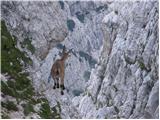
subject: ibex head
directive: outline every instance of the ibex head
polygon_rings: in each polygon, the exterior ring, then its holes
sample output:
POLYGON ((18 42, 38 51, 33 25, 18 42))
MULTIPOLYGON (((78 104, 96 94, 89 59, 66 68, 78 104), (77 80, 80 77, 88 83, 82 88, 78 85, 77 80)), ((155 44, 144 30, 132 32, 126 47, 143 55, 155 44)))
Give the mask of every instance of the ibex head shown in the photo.
POLYGON ((64 59, 64 60, 71 56, 69 53, 72 51, 70 49, 67 53, 66 48, 64 45, 63 49, 62 54, 62 59, 64 59))

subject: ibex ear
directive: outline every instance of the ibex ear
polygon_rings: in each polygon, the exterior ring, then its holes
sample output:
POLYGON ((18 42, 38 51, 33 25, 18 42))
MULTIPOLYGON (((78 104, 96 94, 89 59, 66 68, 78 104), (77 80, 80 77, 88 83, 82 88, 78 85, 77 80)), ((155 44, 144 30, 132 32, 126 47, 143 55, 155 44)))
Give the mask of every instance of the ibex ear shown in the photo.
POLYGON ((71 53, 73 48, 69 50, 68 53, 71 53))
POLYGON ((72 50, 71 48, 67 53, 68 55, 69 58, 71 56, 70 52, 71 54, 72 50))
POLYGON ((70 52, 67 52, 69 58, 70 56, 71 58, 71 56, 70 52))

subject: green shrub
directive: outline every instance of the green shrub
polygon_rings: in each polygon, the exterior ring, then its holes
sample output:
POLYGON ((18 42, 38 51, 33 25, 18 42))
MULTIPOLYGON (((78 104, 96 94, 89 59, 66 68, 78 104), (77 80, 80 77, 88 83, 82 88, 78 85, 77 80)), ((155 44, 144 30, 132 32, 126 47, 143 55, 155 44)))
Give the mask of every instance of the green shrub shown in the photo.
POLYGON ((2 112, 2 119, 10 119, 10 118, 7 114, 2 112))
POLYGON ((1 67, 2 73, 9 73, 7 74, 11 77, 10 78, 5 84, 2 80, 1 88, 3 93, 7 95, 9 95, 15 97, 19 99, 23 99, 26 97, 30 96, 32 94, 33 96, 34 91, 32 90, 34 90, 31 84, 31 80, 30 80, 26 77, 29 76, 25 73, 21 73, 24 66, 20 61, 23 61, 28 65, 32 62, 30 58, 26 57, 26 55, 25 53, 20 51, 16 46, 17 42, 16 37, 12 37, 10 33, 8 31, 4 21, 1 21, 1 48, 2 46, 1 55, 1 59, 2 65, 1 67), (11 79, 13 80, 10 80, 11 79), (30 89, 27 89, 28 88, 30 89))
POLYGON ((12 110, 13 111, 18 111, 18 109, 16 105, 15 106, 14 102, 10 101, 5 102, 7 103, 1 102, 2 107, 3 107, 10 111, 12 110))
POLYGON ((138 61, 139 65, 139 67, 143 70, 147 69, 146 68, 144 63, 140 61, 138 61))
MULTIPOLYGON (((49 106, 48 101, 48 100, 44 98, 39 98, 41 99, 37 100, 33 97, 35 94, 34 89, 32 85, 31 80, 27 78, 29 74, 25 72, 21 73, 24 68, 25 67, 32 64, 32 60, 26 56, 26 54, 18 49, 16 46, 17 42, 16 38, 11 36, 11 35, 8 31, 4 21, 1 21, 1 59, 2 65, 1 69, 2 74, 6 74, 7 73, 10 78, 6 81, 4 82, 2 79, 1 84, 1 91, 4 95, 8 95, 14 97, 17 101, 18 104, 21 101, 25 101, 28 103, 22 105, 24 109, 24 114, 27 115, 31 112, 35 112, 33 108, 33 105, 37 104, 42 102, 42 106, 41 111, 42 112, 41 117, 43 118, 47 118, 47 116, 51 116, 49 118, 54 118, 49 106), (21 62, 22 61, 26 64, 22 64, 21 62)), ((17 111, 18 109, 14 103, 9 101, 2 103, 2 107, 9 109, 7 110, 12 110, 17 111)), ((31 41, 24 43, 25 47, 29 44, 31 45, 31 41)), ((9 117, 4 114, 2 114, 2 118, 7 118, 9 117)))
POLYGON ((9 95, 15 97, 16 93, 15 93, 14 89, 13 89, 9 87, 8 86, 5 82, 1 81, 1 93, 2 91, 5 95, 9 95))
POLYGON ((24 109, 24 115, 26 115, 26 116, 30 114, 31 112, 35 112, 33 108, 33 105, 29 103, 25 104, 22 104, 22 105, 24 109))
POLYGON ((22 47, 23 48, 27 48, 33 55, 35 52, 35 47, 32 45, 31 40, 30 38, 25 38, 23 42, 21 43, 22 47))
POLYGON ((60 104, 57 103, 57 106, 56 106, 51 109, 50 108, 49 104, 47 100, 46 99, 44 103, 42 103, 39 114, 41 118, 46 119, 60 119, 61 117, 60 118, 60 113, 61 109, 60 108, 60 104), (57 109, 58 107, 59 111, 57 111, 57 109))

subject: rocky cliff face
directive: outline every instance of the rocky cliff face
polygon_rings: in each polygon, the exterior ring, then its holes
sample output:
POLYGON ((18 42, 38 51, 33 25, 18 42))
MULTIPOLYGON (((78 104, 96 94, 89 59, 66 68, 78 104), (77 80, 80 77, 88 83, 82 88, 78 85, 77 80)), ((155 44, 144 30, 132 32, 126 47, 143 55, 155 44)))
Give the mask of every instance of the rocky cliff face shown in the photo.
POLYGON ((81 98, 80 102, 78 107, 82 114, 83 118, 158 118, 159 100, 159 94, 158 90, 159 86, 158 69, 158 16, 158 3, 154 1, 155 2, 137 2, 129 3, 131 2, 121 3, 113 3, 109 6, 114 10, 106 15, 103 20, 103 24, 104 41, 102 53, 99 64, 94 70, 92 70, 90 79, 88 83, 87 92, 85 96, 81 98))
MULTIPOLYGON (((27 106, 19 104, 25 102, 31 104, 32 102, 19 99, 23 102, 18 103, 13 95, 2 92, 4 94, 2 110, 4 114, 9 116, 7 117, 15 118, 13 111, 7 110, 7 104, 5 104, 9 97, 12 96, 13 101, 18 107, 15 111, 24 110, 18 118, 29 118, 34 116, 34 118, 45 118, 44 114, 48 114, 51 118, 56 118, 55 116, 63 118, 159 118, 159 79, 158 70, 159 66, 158 59, 159 55, 158 36, 158 1, 150 1, 146 2, 142 1, 132 2, 124 2, 104 1, 95 2, 91 1, 85 2, 80 1, 72 2, 67 1, 47 2, 11 2, 2 2, 1 8, 2 12, 2 19, 5 23, 10 33, 16 38, 17 42, 15 46, 18 49, 31 59, 32 64, 24 66, 23 63, 23 69, 28 72, 34 89, 35 95, 32 94, 32 98, 39 97, 35 100, 45 97, 46 104, 43 105, 44 100, 42 100, 33 105, 33 109, 29 109, 27 115, 25 110, 27 106), (64 45, 69 49, 71 49, 71 56, 66 62, 65 87, 66 85, 65 95, 61 96, 58 89, 53 91, 53 80, 48 81, 48 79, 53 62, 60 57, 63 46, 64 45), (36 109, 39 104, 40 107, 40 111, 36 109), (43 111, 48 104, 47 109, 49 111, 43 111)), ((7 76, 11 76, 8 71, 2 71, 2 81, 8 86, 10 80, 7 76)), ((2 35, 2 44, 5 40, 4 38, 6 34, 2 35)))

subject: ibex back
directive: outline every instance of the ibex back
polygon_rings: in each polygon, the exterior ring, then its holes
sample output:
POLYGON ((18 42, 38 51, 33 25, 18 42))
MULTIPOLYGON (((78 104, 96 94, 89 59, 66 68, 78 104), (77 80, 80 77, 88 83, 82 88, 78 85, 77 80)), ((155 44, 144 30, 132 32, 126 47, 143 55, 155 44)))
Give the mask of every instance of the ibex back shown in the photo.
POLYGON ((67 53, 64 45, 64 47, 62 53, 62 58, 55 61, 55 62, 52 67, 51 72, 52 77, 54 81, 54 85, 53 89, 59 88, 60 86, 61 90, 61 95, 65 94, 63 92, 63 91, 65 88, 64 83, 65 69, 65 60, 70 56, 68 51, 67 53))

